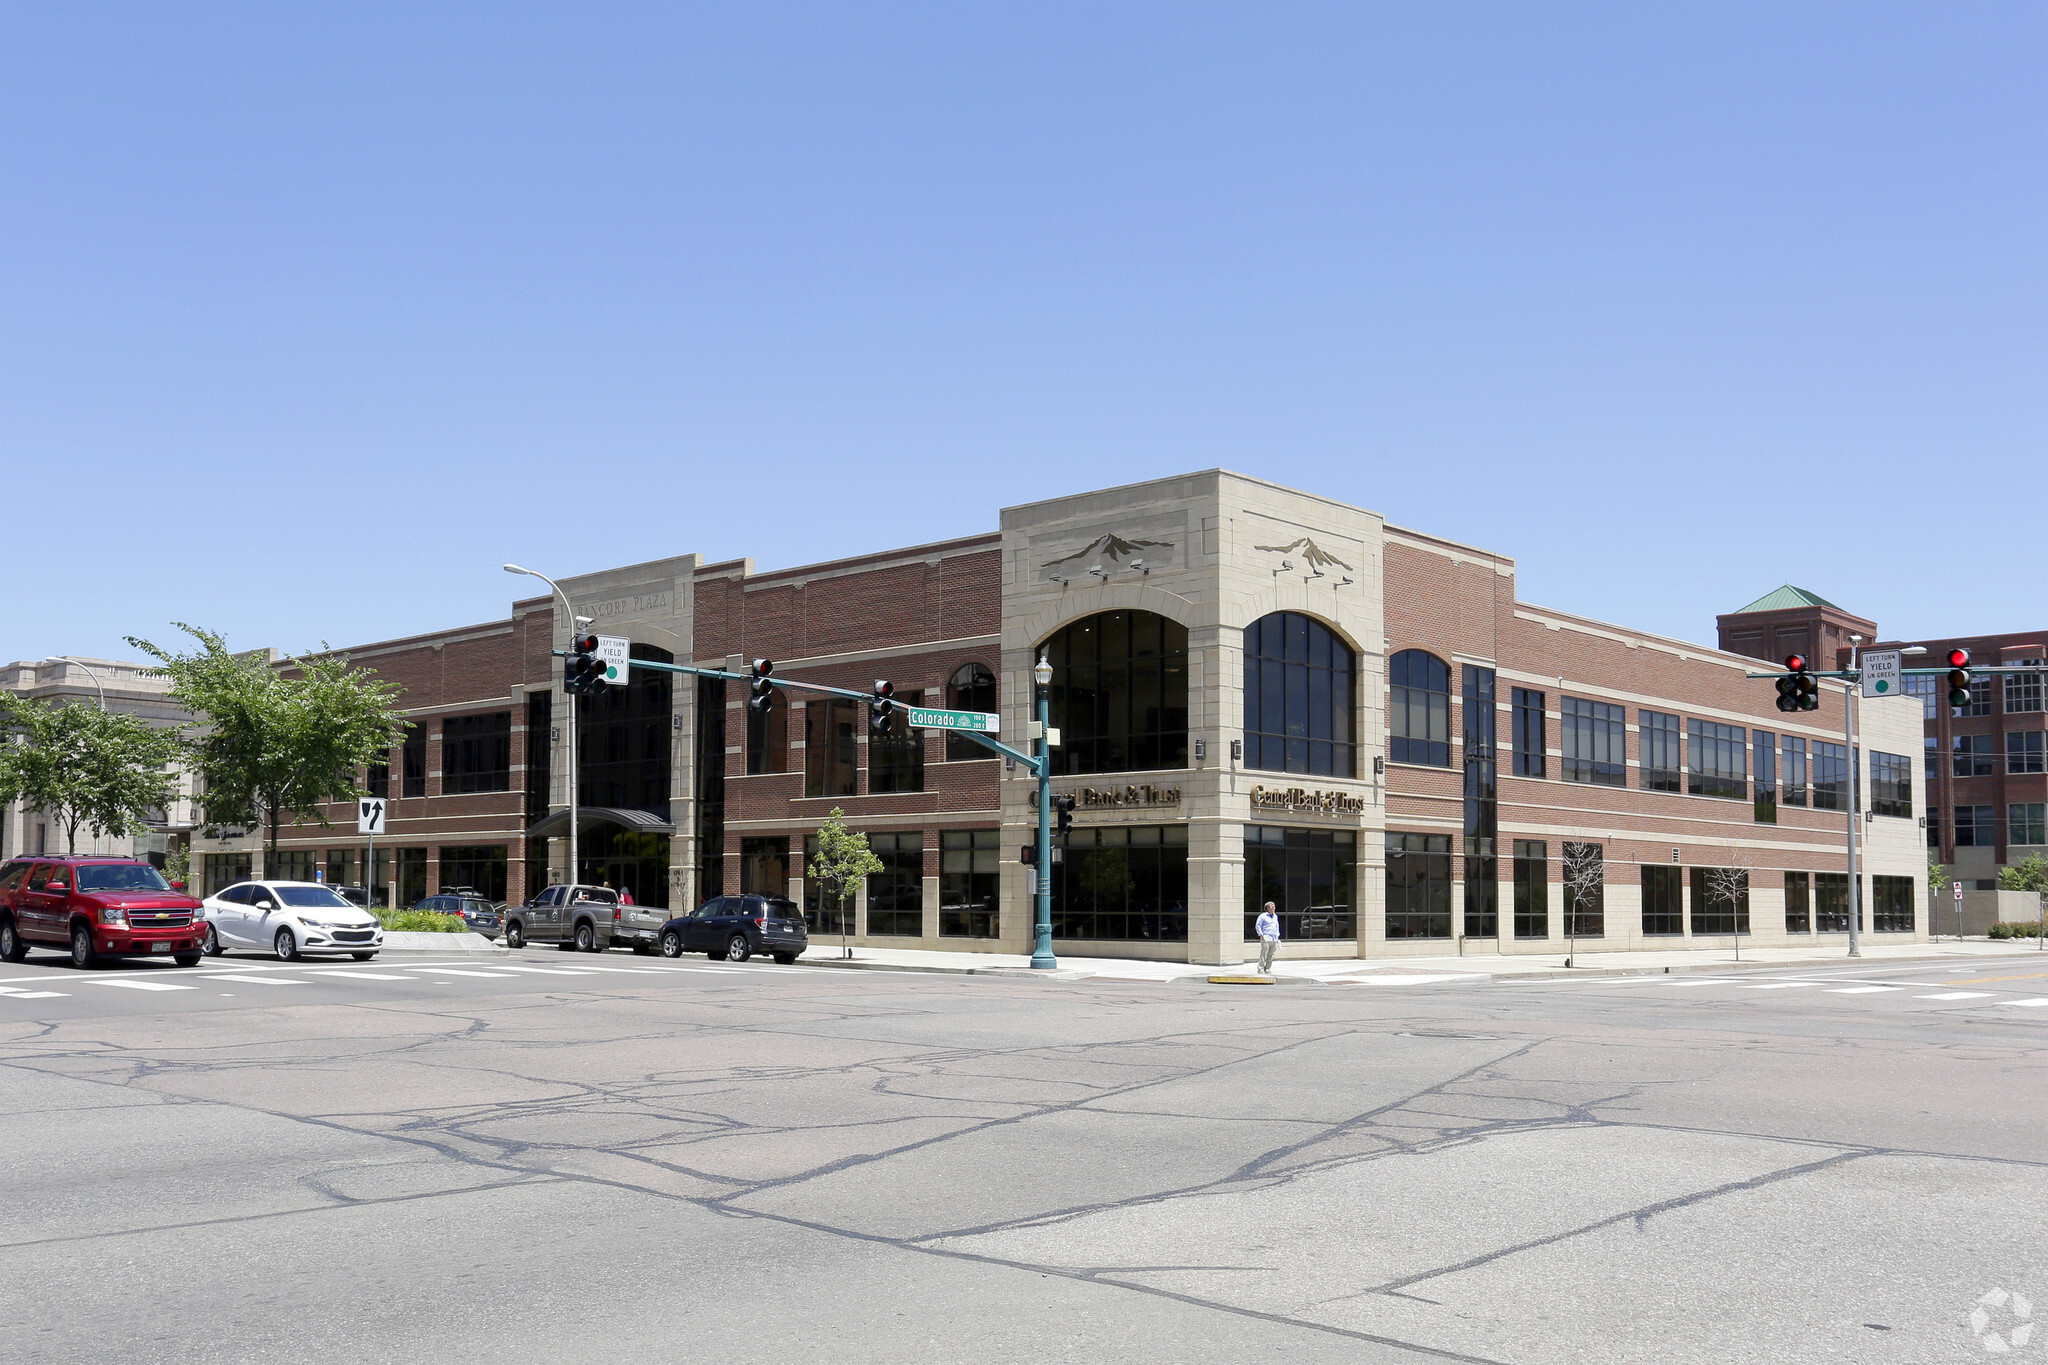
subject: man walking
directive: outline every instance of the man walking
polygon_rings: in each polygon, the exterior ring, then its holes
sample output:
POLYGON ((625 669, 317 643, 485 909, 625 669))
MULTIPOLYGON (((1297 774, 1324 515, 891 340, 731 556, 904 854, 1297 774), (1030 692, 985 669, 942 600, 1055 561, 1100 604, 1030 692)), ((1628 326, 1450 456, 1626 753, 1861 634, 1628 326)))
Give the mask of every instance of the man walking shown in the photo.
POLYGON ((1258 971, 1261 976, 1270 974, 1271 964, 1280 939, 1280 925, 1274 902, 1265 902, 1262 913, 1255 920, 1255 932, 1261 943, 1258 971))

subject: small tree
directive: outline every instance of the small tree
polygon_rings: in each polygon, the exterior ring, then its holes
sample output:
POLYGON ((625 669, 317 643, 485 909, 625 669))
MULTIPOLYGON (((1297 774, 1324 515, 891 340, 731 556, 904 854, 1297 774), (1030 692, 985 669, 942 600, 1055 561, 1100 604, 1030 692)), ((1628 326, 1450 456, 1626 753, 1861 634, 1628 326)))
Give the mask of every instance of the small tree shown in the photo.
POLYGON ((1574 966, 1576 951, 1576 935, 1581 917, 1589 907, 1599 905, 1604 895, 1604 849, 1597 843, 1568 841, 1563 844, 1562 881, 1569 946, 1566 966, 1574 966))
POLYGON ((2043 892, 2048 892, 2048 861, 2038 854, 2034 854, 2017 864, 2009 865, 2000 869, 1999 878, 2000 888, 2004 890, 2043 892))
POLYGON ((381 759, 409 726, 391 705, 398 686, 378 679, 372 670, 353 668, 345 655, 325 654, 289 659, 290 674, 258 655, 229 653, 221 635, 177 622, 200 646, 190 653, 176 654, 145 640, 129 637, 127 643, 162 662, 155 674, 172 680, 171 696, 204 718, 204 733, 194 746, 194 765, 204 784, 206 815, 211 820, 259 819, 265 828, 267 857, 274 859, 280 825, 310 819, 328 825, 318 806, 325 802, 351 800, 361 794, 356 770, 381 759))
POLYGON ((1928 856, 1927 872, 1931 906, 1948 890, 1949 877, 1945 865, 1940 862, 1936 853, 1930 851, 1928 856))
POLYGON ((1724 907, 1735 938, 1735 961, 1740 961, 1741 935, 1748 930, 1748 905, 1752 866, 1752 860, 1746 851, 1730 847, 1727 865, 1707 869, 1705 878, 1707 898, 1710 905, 1724 907))
POLYGON ((843 809, 835 807, 818 833, 818 854, 806 860, 805 875, 818 881, 822 901, 828 898, 837 905, 842 932, 842 948, 845 956, 851 956, 847 935, 847 901, 852 897, 855 886, 867 876, 884 870, 883 862, 871 851, 866 833, 846 829, 843 809))
POLYGON ((65 833, 67 851, 74 853, 81 825, 98 835, 125 836, 146 828, 151 816, 167 807, 177 793, 173 766, 186 751, 177 729, 153 727, 137 716, 82 703, 58 704, 0 694, 0 725, 11 731, 13 742, 0 744, 0 805, 18 799, 51 816, 65 833))

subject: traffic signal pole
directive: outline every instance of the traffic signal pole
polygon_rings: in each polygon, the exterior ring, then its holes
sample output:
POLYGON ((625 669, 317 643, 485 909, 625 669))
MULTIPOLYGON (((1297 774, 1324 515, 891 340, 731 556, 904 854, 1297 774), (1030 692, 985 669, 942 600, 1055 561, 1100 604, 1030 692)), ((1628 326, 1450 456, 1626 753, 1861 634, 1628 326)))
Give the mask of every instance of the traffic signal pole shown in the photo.
MULTIPOLYGON (((1860 958, 1860 927, 1862 915, 1859 857, 1859 842, 1862 834, 1859 801, 1862 791, 1855 728, 1855 710, 1860 687, 1856 681, 1846 681, 1845 686, 1845 739, 1850 765, 1850 783, 1847 860, 1849 912, 1849 937, 1848 958, 1860 958)), ((1851 645, 1850 673, 1856 673, 1857 646, 1851 645)))

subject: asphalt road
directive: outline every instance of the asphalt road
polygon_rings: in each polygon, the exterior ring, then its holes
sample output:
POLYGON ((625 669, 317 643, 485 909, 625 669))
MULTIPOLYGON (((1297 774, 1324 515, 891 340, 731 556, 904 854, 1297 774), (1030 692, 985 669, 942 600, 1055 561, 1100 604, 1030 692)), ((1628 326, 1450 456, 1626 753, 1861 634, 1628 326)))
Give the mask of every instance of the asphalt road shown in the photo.
POLYGON ((41 957, 0 971, 1 1281, 11 1317, 0 1352, 9 1361, 917 1361, 1905 1362, 1983 1359, 1992 1332, 2017 1360, 2048 1349, 2025 1330, 2048 1289, 2040 1222, 2048 1185, 2048 964, 1918 965, 1525 983, 1240 987, 974 978, 526 952, 506 962, 295 964, 236 959, 80 973, 41 957))

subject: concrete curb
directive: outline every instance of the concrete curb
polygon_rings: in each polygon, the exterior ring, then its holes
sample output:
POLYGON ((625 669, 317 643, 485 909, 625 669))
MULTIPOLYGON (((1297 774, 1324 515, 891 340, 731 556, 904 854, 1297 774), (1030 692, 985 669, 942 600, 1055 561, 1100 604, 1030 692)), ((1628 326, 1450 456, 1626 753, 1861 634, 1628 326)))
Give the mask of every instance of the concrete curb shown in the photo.
POLYGON ((482 955, 509 954, 509 949, 474 932, 446 933, 407 931, 386 931, 379 951, 386 953, 412 953, 482 955))

